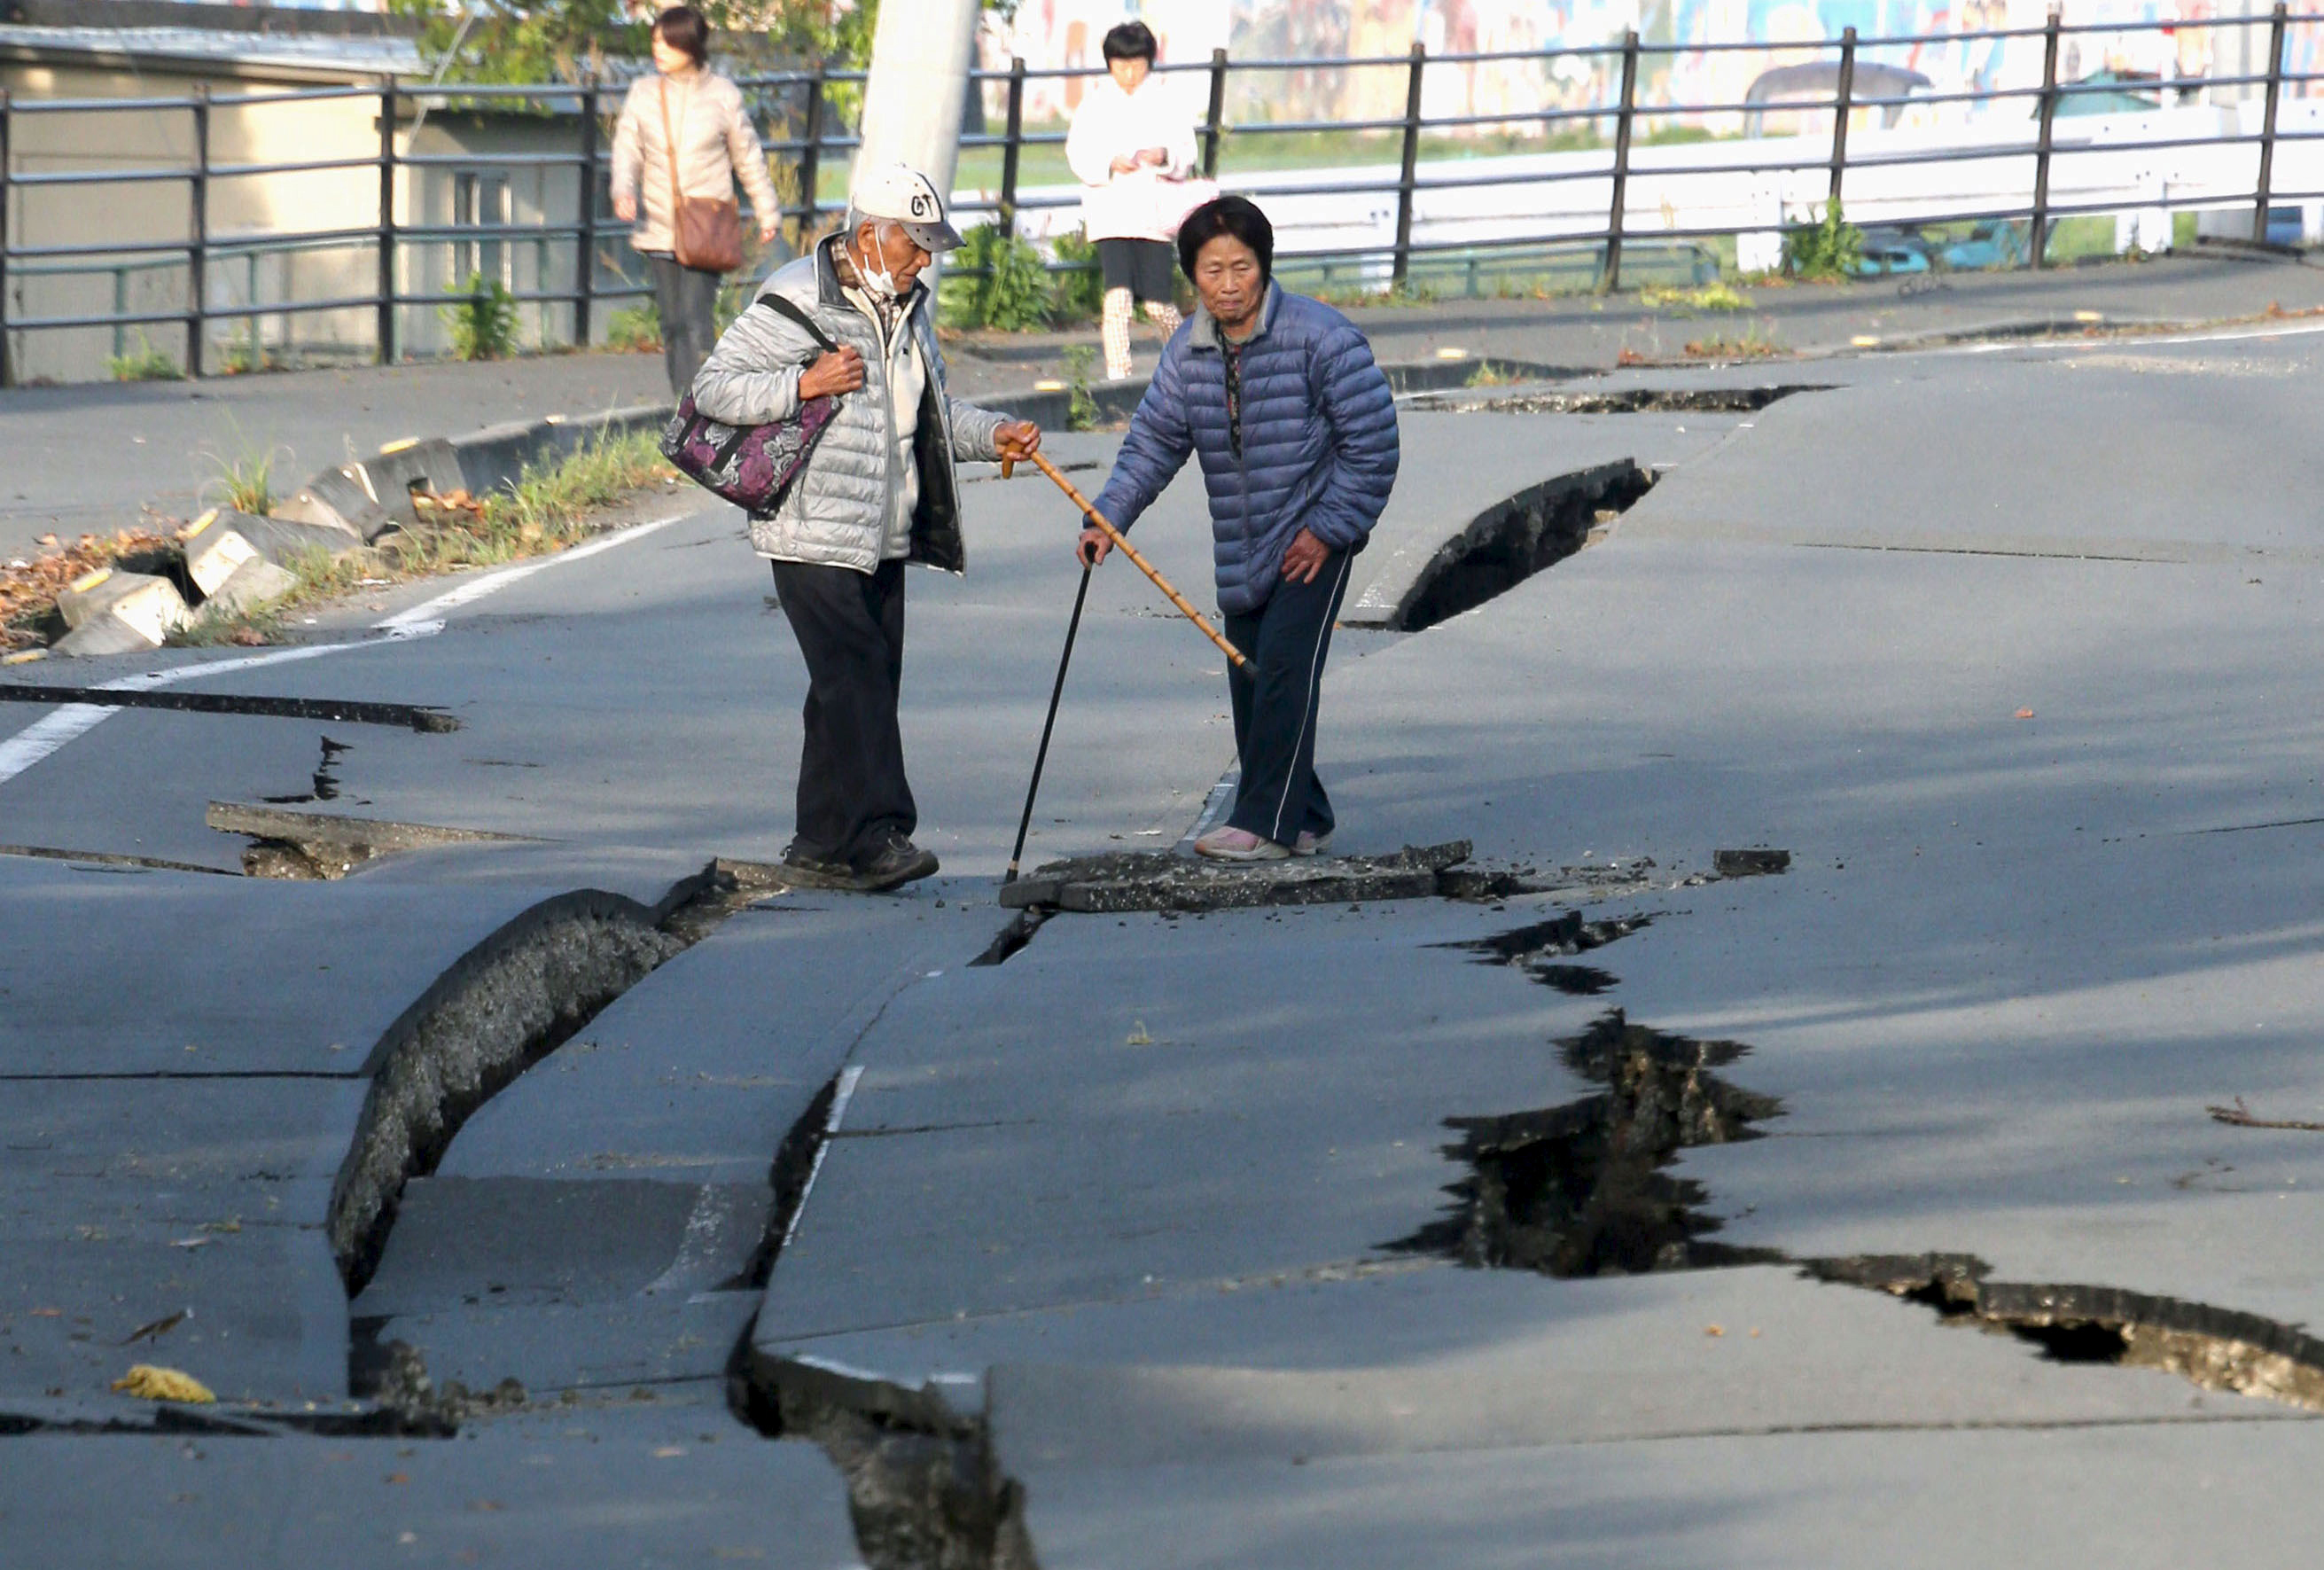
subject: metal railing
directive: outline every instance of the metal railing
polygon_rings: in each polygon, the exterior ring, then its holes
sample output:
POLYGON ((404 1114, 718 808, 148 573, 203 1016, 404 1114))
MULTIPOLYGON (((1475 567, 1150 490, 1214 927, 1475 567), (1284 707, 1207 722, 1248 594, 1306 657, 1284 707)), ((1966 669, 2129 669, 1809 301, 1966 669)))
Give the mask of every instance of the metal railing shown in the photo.
MULTIPOLYGON (((2256 164, 2249 189, 2161 199, 2164 210, 2249 205, 2252 240, 2264 243, 2278 202, 2324 199, 2324 191, 2279 189, 2278 151, 2290 143, 2324 141, 2324 120, 2293 131, 2279 125, 2286 95, 2307 97, 2324 74, 2286 69, 2289 30, 2324 22, 2278 4, 2269 14, 2159 23, 2065 25, 2053 11, 2043 27, 1860 40, 1854 28, 1821 46, 1786 46, 1833 62, 1831 92, 1770 103, 1652 100, 1653 66, 1766 45, 1655 45, 1631 32, 1613 43, 1528 54, 1408 55, 1335 60, 1231 60, 1226 52, 1161 70, 1201 77, 1204 111, 1195 129, 1202 173, 1218 180, 1230 145, 1240 165, 1266 165, 1268 139, 1333 134, 1395 141, 1377 171, 1286 171, 1240 178, 1267 200, 1343 205, 1393 198, 1392 220, 1349 244, 1311 235, 1285 257, 1310 266, 1352 265, 1392 287, 1408 284, 1417 266, 1584 255, 1598 288, 1620 287, 1628 246, 1704 241, 1766 227, 1765 220, 1681 221, 1669 192, 1805 174, 1820 181, 1821 201, 1840 205, 1851 182, 1941 164, 2031 165, 2022 199, 1987 189, 1923 201, 1916 223, 2015 222, 2027 226, 2026 262, 2042 267, 2061 219, 2153 203, 2056 199, 2052 171, 2075 153, 2248 149, 2256 164), (2264 70, 2190 78, 2062 81, 2061 48, 2082 35, 2233 33, 2265 29, 2264 70), (1235 78, 1355 70, 1405 73, 1400 116, 1231 121, 1227 107, 1235 78), (1858 90, 1860 62, 1919 48, 2039 41, 2040 85, 1978 86, 1969 91, 1867 95, 1858 90), (2257 126, 2065 144, 2059 116, 2081 95, 2130 92, 2260 106, 2257 126), (1543 75, 1570 68, 1603 85, 1599 101, 1481 114, 1428 114, 1430 72, 1514 62, 1543 75), (2023 133, 1943 144, 1850 146, 1850 124, 1869 115, 1963 105, 1997 122, 2023 104, 2023 133), (1425 207, 1470 191, 1509 204, 1570 193, 1562 216, 1509 234, 1436 237, 1425 207), (1642 133, 1641 124, 1769 115, 1830 116, 1829 143, 1798 135, 1732 139, 1688 153, 1642 133), (1427 140, 1483 134, 1539 137, 1553 157, 1428 158, 1427 140), (1637 221, 1642 180, 1665 191, 1659 227, 1637 221), (1588 226, 1576 227, 1577 201, 1592 189, 1604 196, 1588 226)), ((0 386, 15 381, 25 335, 82 329, 126 329, 181 325, 187 374, 212 374, 213 323, 243 324, 255 362, 259 320, 352 311, 372 316, 368 355, 383 364, 401 356, 404 312, 457 300, 406 287, 407 261, 433 247, 526 241, 537 246, 534 286, 507 296, 538 309, 545 340, 551 309, 565 312, 567 342, 595 343, 603 304, 650 291, 601 248, 626 232, 600 206, 610 153, 606 118, 622 84, 418 87, 384 78, 374 87, 106 99, 0 99, 0 386), (334 99, 377 104, 376 151, 305 162, 238 162, 218 159, 213 122, 219 112, 334 99), (377 171, 376 208, 367 221, 308 232, 217 233, 210 219, 217 181, 377 171), (116 168, 27 169, 24 130, 41 115, 183 115, 192 147, 184 162, 116 168), (22 232, 25 201, 44 189, 159 187, 184 189, 184 236, 31 244, 22 232), (518 169, 570 175, 572 218, 523 223, 423 222, 412 171, 518 169), (410 115, 476 109, 527 112, 536 124, 571 127, 567 151, 425 153, 398 141, 410 115), (260 300, 256 257, 351 247, 374 253, 366 287, 260 300), (113 272, 113 309, 25 312, 19 306, 28 279, 113 272), (186 279, 183 302, 133 309, 124 279, 169 270, 186 279), (241 263, 247 276, 244 300, 212 303, 213 271, 241 263), (569 282, 552 287, 550 248, 571 259, 569 282)), ((802 243, 835 212, 819 188, 858 142, 841 111, 859 98, 864 73, 817 68, 739 79, 796 194, 779 214, 802 243)), ((997 98, 1001 128, 962 137, 964 152, 1000 150, 998 185, 961 194, 959 208, 1012 230, 1079 201, 1074 185, 1027 186, 1026 152, 1064 143, 1064 132, 1027 124, 1030 85, 1102 72, 1032 69, 1017 60, 1006 70, 973 72, 972 90, 997 98)))

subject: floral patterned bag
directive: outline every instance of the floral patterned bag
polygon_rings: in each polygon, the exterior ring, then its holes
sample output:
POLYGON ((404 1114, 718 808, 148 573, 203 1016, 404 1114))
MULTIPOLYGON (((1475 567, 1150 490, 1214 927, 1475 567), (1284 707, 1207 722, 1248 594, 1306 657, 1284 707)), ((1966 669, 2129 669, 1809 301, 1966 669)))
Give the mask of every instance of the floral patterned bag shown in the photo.
MULTIPOLYGON (((787 494, 840 407, 838 396, 828 394, 804 400, 791 419, 758 426, 729 426, 698 412, 690 391, 681 400, 659 442, 660 451, 681 473, 754 516, 772 513, 787 494)), ((798 308, 779 296, 770 295, 757 302, 779 310, 805 328, 825 353, 837 352, 837 346, 798 308)))

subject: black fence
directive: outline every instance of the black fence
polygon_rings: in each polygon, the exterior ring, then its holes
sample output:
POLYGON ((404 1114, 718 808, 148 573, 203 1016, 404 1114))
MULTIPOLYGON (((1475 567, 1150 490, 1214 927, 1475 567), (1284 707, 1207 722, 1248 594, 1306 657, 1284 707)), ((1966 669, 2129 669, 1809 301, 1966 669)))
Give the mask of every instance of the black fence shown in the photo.
MULTIPOLYGON (((2285 69, 2289 32, 2324 21, 2277 5, 2271 14, 2166 23, 2063 26, 2053 12, 2045 27, 1859 41, 1854 31, 1808 50, 1830 63, 1829 88, 1803 98, 1706 103, 1656 102, 1645 89, 1656 62, 1763 46, 1651 45, 1634 33, 1608 45, 1541 54, 1425 54, 1332 61, 1212 59, 1162 69, 1203 76, 1206 108, 1196 129, 1203 173, 1218 179, 1230 145, 1239 165, 1265 164, 1269 139, 1354 133, 1394 143, 1392 178, 1275 177, 1263 189, 1270 198, 1393 199, 1393 231, 1357 244, 1302 249, 1301 263, 1350 263, 1389 287, 1407 284, 1418 266, 1464 257, 1582 254, 1596 288, 1621 287, 1626 247, 1738 234, 1740 224, 1639 226, 1634 207, 1642 127, 1713 115, 1816 115, 1829 120, 1829 144, 1769 140, 1766 155, 1657 162, 1651 178, 1725 180, 1823 171, 1826 201, 1842 202, 1852 173, 1919 164, 2027 159, 2032 178, 2021 199, 1976 200, 1924 216, 1923 222, 2014 221, 2030 228, 2024 261, 2043 266, 2053 226, 2070 216, 2122 210, 2126 203, 2053 201, 2052 168, 2067 153, 2057 124, 2083 94, 2260 104, 2257 126, 2214 134, 2108 142, 2107 152, 2249 146, 2257 172, 2248 191, 2204 193, 2187 206, 2249 205, 2251 240, 2266 242, 2270 213, 2282 201, 2324 199, 2324 190, 2281 190, 2274 182, 2277 149, 2286 142, 2324 140, 2324 129, 2280 130, 2279 106, 2324 77, 2285 69), (2258 70, 2187 77, 2061 80, 2061 52, 2079 35, 2121 35, 2262 29, 2258 70), (1605 191, 1602 225, 1577 233, 1570 223, 1508 237, 1431 240, 1417 232, 1419 204, 1443 192, 1592 181, 1605 191), (1895 79, 1865 65, 1913 48, 2038 40, 2043 62, 2039 84, 1950 93, 1859 92, 1860 78, 1895 79), (1401 115, 1348 119, 1231 119, 1231 89, 1239 84, 1264 100, 1268 80, 1322 69, 1406 72, 1401 115), (1590 102, 1452 115, 1425 112, 1431 69, 1528 62, 1603 85, 1590 102), (2023 134, 2003 142, 1851 154, 1850 123, 1872 113, 1968 106, 1987 115, 2011 100, 2024 105, 2023 134), (1569 167, 1512 173, 1461 158, 1424 158, 1429 137, 1523 135, 1590 149, 1569 167)), ((608 308, 644 293, 607 203, 608 125, 624 84, 420 87, 383 78, 374 86, 226 96, 198 88, 182 97, 29 100, 0 93, 0 386, 18 378, 19 346, 29 334, 110 328, 117 354, 128 330, 181 328, 184 373, 199 377, 220 370, 213 325, 241 326, 255 356, 261 319, 357 311, 371 317, 367 357, 384 363, 401 357, 406 312, 446 305, 446 292, 406 288, 402 260, 430 247, 530 244, 541 256, 532 287, 507 291, 512 302, 539 308, 543 340, 598 342, 608 308), (376 149, 324 160, 235 162, 218 159, 212 122, 222 110, 335 100, 376 106, 376 149), (406 171, 475 170, 483 162, 569 180, 570 216, 561 220, 427 222, 399 215, 398 189, 406 171), (376 175, 376 207, 366 222, 313 229, 219 230, 208 217, 218 181, 319 174, 376 175), (88 190, 89 199, 160 185, 183 188, 184 236, 21 245, 10 224, 25 199, 52 187, 88 190), (22 168, 24 135, 44 115, 183 116, 193 151, 182 162, 42 171, 22 168), (546 151, 426 152, 398 144, 399 128, 425 114, 520 116, 565 144, 546 151), (334 248, 370 253, 363 286, 259 300, 260 258, 334 248), (36 312, 18 303, 30 279, 113 273, 113 309, 36 312), (123 282, 139 268, 172 268, 186 279, 183 303, 137 309, 123 282), (212 282, 240 264, 248 275, 244 300, 214 305, 212 282), (555 281, 551 250, 569 259, 568 278, 555 281)), ((796 245, 837 215, 821 189, 861 140, 847 123, 863 73, 816 69, 741 79, 788 198, 781 215, 796 245)), ((1064 143, 1064 132, 1027 124, 1030 84, 1093 72, 1028 69, 1020 60, 1003 71, 973 73, 973 90, 998 111, 999 128, 963 135, 964 153, 999 149, 998 183, 960 204, 964 213, 1012 227, 1027 214, 1078 199, 1023 183, 1027 152, 1064 143)))

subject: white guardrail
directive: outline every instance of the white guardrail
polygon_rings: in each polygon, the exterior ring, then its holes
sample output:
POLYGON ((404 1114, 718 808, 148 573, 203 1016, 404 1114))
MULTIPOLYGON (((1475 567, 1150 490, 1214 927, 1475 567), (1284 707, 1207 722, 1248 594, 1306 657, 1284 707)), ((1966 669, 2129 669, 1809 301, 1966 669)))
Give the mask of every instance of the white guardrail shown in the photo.
MULTIPOLYGON (((2171 249, 2172 211, 2221 211, 2220 235, 2249 236, 2264 105, 2254 99, 2239 105, 2162 108, 2134 114, 2060 116, 2053 125, 2049 208, 2053 220, 2095 214, 2116 217, 2117 251, 2171 249)), ((1766 270, 1779 261, 1782 228, 1821 219, 1831 185, 1831 134, 1820 134, 1635 147, 1630 151, 1623 230, 1626 242, 1735 233, 1742 271, 1766 270)), ((1860 227, 1960 219, 1965 214, 2022 218, 2034 191, 2036 124, 2030 114, 2023 123, 1850 132, 1842 202, 1849 221, 1860 227)), ((1603 242, 1612 195, 1611 153, 1591 151, 1423 162, 1415 197, 1412 242, 1418 248, 1603 242)), ((1221 185, 1262 202, 1277 229, 1278 255, 1379 251, 1363 270, 1386 278, 1396 237, 1397 167, 1383 164, 1224 175, 1221 185)), ((2287 99, 2280 106, 2271 208, 2299 208, 2304 240, 2324 240, 2324 100, 2287 99)), ((1070 232, 1079 224, 1078 185, 1022 188, 1018 232, 1037 241, 1070 232)), ((986 205, 992 192, 961 190, 955 199, 986 205)))

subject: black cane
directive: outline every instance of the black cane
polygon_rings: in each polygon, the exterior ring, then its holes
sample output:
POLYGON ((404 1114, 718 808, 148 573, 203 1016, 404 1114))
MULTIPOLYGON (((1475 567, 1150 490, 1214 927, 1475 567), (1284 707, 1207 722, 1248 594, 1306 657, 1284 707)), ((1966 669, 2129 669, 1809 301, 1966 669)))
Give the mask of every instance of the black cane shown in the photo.
POLYGON ((1084 558, 1083 576, 1074 606, 1048 709, 1015 844, 1004 879, 1004 885, 1016 881, 1038 788, 1090 581, 1093 564, 1084 558))

